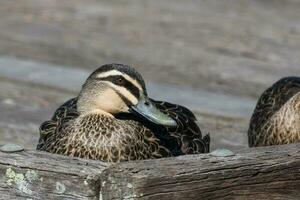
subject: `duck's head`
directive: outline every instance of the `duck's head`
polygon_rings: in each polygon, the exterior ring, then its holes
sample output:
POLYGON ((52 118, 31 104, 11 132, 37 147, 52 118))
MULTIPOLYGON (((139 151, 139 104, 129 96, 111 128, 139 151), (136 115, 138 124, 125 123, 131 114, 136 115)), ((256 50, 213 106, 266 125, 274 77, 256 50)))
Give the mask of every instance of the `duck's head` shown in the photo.
POLYGON ((145 83, 141 75, 133 68, 129 66, 121 64, 108 64, 100 67, 91 74, 85 82, 79 95, 77 106, 79 112, 83 113, 96 111, 100 111, 115 116, 121 113, 132 113, 140 116, 154 123, 166 126, 175 126, 176 124, 175 120, 160 111, 150 100, 147 94, 145 83))

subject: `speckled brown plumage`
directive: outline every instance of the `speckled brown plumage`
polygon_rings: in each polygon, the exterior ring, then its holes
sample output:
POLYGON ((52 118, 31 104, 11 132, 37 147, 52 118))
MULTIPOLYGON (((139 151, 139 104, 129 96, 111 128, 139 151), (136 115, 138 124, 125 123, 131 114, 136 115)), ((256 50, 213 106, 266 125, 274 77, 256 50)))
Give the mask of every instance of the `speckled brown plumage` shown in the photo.
POLYGON ((250 126, 248 131, 249 147, 258 146, 262 146, 295 143, 300 141, 300 77, 287 77, 280 80, 274 84, 262 94, 257 104, 253 114, 250 121, 250 126))
POLYGON ((68 101, 57 109, 51 120, 44 122, 40 127, 40 141, 36 149, 53 153, 97 160, 112 162, 158 158, 198 153, 208 153, 210 140, 209 134, 203 137, 199 128, 196 123, 196 119, 192 112, 185 107, 165 102, 156 101, 152 99, 149 100, 162 112, 173 118, 176 122, 177 126, 171 127, 155 124, 139 116, 128 113, 117 113, 114 117, 110 117, 101 113, 93 112, 83 114, 78 111, 78 96, 68 101))

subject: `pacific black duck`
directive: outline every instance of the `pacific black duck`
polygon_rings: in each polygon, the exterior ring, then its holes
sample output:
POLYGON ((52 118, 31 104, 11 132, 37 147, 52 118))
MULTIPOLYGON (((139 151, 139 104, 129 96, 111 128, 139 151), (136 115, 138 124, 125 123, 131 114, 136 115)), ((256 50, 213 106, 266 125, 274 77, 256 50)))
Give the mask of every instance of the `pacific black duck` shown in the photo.
POLYGON ((195 121, 196 119, 192 112, 186 108, 182 106, 160 101, 153 100, 148 97, 144 81, 141 75, 132 67, 121 64, 108 64, 99 68, 90 75, 83 86, 81 91, 77 97, 71 99, 58 108, 54 114, 51 120, 44 122, 40 127, 40 137, 37 149, 42 151, 90 159, 100 160, 110 162, 116 162, 132 160, 157 158, 209 152, 210 137, 207 135, 202 138, 201 132, 195 121))
POLYGON ((257 104, 253 114, 250 121, 250 126, 248 132, 248 139, 250 147, 259 146, 263 146, 284 144, 295 143, 300 141, 300 77, 287 77, 280 80, 275 83, 262 94, 257 104))

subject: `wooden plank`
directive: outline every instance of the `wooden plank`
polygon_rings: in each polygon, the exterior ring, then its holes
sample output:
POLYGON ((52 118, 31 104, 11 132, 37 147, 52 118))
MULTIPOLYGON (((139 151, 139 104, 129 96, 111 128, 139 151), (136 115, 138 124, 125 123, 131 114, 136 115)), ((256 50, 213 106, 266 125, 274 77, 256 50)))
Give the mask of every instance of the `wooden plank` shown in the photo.
POLYGON ((142 200, 157 199, 161 200, 176 199, 281 199, 300 199, 300 144, 295 144, 291 145, 286 145, 251 149, 245 152, 239 152, 235 156, 227 157, 214 157, 208 154, 202 155, 181 156, 181 157, 156 160, 150 160, 138 162, 131 162, 113 166, 102 175, 102 187, 100 194, 104 200, 109 199, 138 199, 142 200))
POLYGON ((229 157, 216 157, 211 154, 183 156, 172 158, 150 160, 109 164, 98 161, 87 160, 32 151, 25 151, 18 153, 0 153, 0 199, 99 199, 103 200, 120 199, 139 199, 143 200, 154 199, 249 199, 300 199, 300 144, 289 145, 255 148, 241 152, 229 157))
POLYGON ((62 156, 33 151, 26 151, 19 153, 0 153, 0 199, 22 199, 26 198, 31 199, 98 199, 100 182, 99 175, 108 165, 108 164, 100 162, 62 156))

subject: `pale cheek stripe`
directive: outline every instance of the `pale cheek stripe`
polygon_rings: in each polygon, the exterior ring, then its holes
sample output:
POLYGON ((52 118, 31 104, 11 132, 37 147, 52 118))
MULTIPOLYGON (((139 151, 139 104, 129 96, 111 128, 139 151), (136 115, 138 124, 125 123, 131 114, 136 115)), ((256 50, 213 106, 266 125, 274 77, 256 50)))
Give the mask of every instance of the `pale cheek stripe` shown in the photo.
POLYGON ((125 88, 120 86, 117 86, 112 83, 108 81, 104 81, 107 83, 114 89, 130 102, 132 105, 136 105, 138 103, 138 99, 133 95, 125 88))

